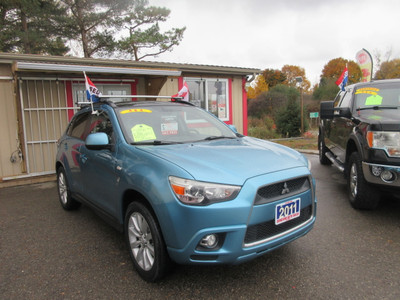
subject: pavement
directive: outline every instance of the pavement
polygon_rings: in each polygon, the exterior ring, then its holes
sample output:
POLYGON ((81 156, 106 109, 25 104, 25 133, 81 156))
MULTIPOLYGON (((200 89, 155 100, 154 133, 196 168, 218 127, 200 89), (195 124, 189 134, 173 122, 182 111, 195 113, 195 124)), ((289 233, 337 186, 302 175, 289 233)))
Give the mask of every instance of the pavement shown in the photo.
POLYGON ((250 262, 235 266, 176 266, 172 273, 161 282, 152 284, 143 281, 134 270, 122 235, 100 219, 89 208, 82 206, 78 211, 68 212, 63 210, 58 201, 56 183, 52 182, 0 189, 0 298, 9 300, 20 299, 263 299, 400 299, 400 200, 386 198, 380 208, 373 211, 360 211, 352 209, 347 199, 346 183, 342 174, 332 167, 319 165, 317 155, 307 155, 312 164, 312 172, 317 182, 317 220, 313 230, 305 236, 287 245, 250 262))

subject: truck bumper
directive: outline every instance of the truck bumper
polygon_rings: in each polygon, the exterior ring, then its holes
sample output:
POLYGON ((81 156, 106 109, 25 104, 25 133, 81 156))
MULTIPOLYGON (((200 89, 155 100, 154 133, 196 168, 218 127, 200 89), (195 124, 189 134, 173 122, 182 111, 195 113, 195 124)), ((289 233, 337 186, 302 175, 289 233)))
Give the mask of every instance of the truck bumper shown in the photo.
POLYGON ((400 187, 400 166, 385 165, 379 164, 375 164, 363 162, 362 165, 364 176, 367 181, 374 184, 384 185, 385 186, 400 187))

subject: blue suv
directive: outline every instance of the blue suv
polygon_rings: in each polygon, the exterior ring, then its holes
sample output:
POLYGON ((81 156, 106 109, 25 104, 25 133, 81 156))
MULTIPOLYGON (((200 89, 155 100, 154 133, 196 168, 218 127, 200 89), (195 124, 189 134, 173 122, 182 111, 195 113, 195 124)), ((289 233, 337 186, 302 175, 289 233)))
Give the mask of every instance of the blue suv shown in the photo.
POLYGON ((136 270, 144 280, 155 281, 166 275, 173 262, 181 264, 237 264, 253 259, 304 235, 313 228, 316 212, 315 181, 310 172, 310 163, 303 155, 289 148, 266 141, 241 135, 209 113, 188 103, 154 101, 118 103, 103 100, 92 108, 87 106, 75 114, 58 144, 56 164, 59 198, 62 207, 67 210, 77 209, 81 203, 91 207, 114 226, 124 232, 129 252, 136 270))

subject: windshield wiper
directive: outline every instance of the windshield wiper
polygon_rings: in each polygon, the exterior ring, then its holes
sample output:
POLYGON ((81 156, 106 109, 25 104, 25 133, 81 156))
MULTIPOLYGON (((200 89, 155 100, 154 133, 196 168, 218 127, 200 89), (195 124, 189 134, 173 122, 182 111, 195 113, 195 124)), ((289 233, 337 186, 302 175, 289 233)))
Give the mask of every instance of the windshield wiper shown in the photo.
POLYGON ((397 109, 400 107, 398 106, 387 106, 377 105, 378 106, 361 107, 363 108, 359 107, 355 110, 357 111, 366 110, 371 110, 388 109, 397 109))
POLYGON ((206 138, 203 140, 212 141, 210 140, 225 139, 235 139, 235 137, 219 136, 210 136, 206 138))
POLYGON ((178 144, 182 144, 182 142, 171 141, 167 141, 155 140, 154 141, 138 142, 133 142, 129 144, 139 146, 146 145, 165 145, 178 144))

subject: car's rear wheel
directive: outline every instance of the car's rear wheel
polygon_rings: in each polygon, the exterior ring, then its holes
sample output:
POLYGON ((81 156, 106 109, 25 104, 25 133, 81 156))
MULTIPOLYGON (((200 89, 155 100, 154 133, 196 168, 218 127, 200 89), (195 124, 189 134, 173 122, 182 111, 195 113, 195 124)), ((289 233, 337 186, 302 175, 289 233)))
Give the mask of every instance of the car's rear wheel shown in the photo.
POLYGON ((125 218, 125 236, 131 258, 138 273, 145 281, 153 282, 158 280, 165 276, 170 267, 170 260, 166 250, 166 247, 158 224, 154 216, 146 206, 137 202, 132 202, 128 207, 125 218))
POLYGON ((360 156, 357 152, 353 152, 349 159, 349 164, 347 180, 349 193, 349 197, 350 203, 353 208, 360 209, 374 209, 378 206, 380 199, 380 195, 376 188, 372 186, 365 180, 362 168, 362 164, 360 156))
POLYGON ((63 167, 59 167, 57 170, 57 181, 59 200, 62 206, 65 210, 73 210, 78 208, 82 204, 71 197, 71 194, 68 182, 65 171, 63 167))

